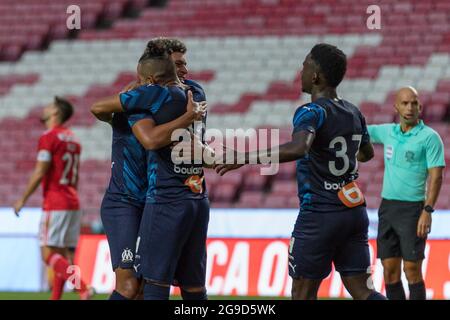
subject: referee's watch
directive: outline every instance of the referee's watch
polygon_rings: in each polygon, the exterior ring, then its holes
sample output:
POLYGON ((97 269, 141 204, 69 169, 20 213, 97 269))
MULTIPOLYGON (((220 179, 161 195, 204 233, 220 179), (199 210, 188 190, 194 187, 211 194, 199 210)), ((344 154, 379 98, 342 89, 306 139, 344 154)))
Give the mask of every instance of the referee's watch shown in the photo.
POLYGON ((433 207, 429 205, 426 205, 423 209, 427 212, 431 214, 432 213, 435 211, 433 207))

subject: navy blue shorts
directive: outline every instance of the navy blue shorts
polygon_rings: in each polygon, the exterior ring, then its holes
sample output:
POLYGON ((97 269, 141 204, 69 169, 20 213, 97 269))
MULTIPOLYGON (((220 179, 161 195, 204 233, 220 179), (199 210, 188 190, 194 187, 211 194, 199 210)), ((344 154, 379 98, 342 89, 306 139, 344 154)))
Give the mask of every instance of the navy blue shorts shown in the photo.
POLYGON ((301 212, 297 219, 289 248, 289 273, 292 278, 297 279, 301 277, 308 279, 324 279, 330 274, 333 262, 337 271, 344 277, 367 273, 370 265, 370 257, 368 243, 368 231, 369 221, 365 207, 362 206, 338 212, 326 213, 301 212))
POLYGON ((101 207, 101 217, 103 226, 108 240, 113 271, 114 270, 119 267, 123 269, 128 269, 133 268, 135 256, 136 243, 143 210, 144 209, 143 205, 127 203, 114 198, 113 196, 106 194, 103 199, 101 207))
POLYGON ((198 287, 205 286, 206 272, 206 243, 209 218, 209 202, 207 198, 199 200, 182 200, 168 203, 158 204, 146 203, 139 233, 135 267, 137 274, 147 280, 163 284, 191 287, 198 287))

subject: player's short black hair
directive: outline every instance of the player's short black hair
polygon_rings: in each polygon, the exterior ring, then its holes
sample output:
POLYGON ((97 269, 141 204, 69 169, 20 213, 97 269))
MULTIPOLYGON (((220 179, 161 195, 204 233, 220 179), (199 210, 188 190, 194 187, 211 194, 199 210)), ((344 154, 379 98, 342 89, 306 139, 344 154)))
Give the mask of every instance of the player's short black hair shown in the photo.
POLYGON ((63 123, 70 119, 73 114, 74 110, 74 109, 71 103, 67 100, 61 97, 55 96, 54 101, 55 106, 59 109, 60 113, 60 119, 62 123, 63 123))
POLYGON ((146 74, 153 74, 153 76, 159 80, 170 79, 174 76, 176 79, 176 70, 175 65, 170 56, 170 52, 165 41, 160 41, 160 39, 156 39, 155 41, 149 41, 144 52, 140 58, 139 63, 143 67, 145 71, 142 71, 146 74))
POLYGON ((187 52, 187 48, 185 44, 180 40, 176 38, 166 38, 165 41, 167 42, 167 46, 169 50, 173 53, 174 52, 178 52, 184 54, 187 52))
POLYGON ((170 53, 166 42, 162 41, 161 42, 159 39, 155 39, 148 42, 145 50, 143 54, 139 60, 139 64, 146 60, 152 59, 156 59, 160 60, 164 59, 168 59, 170 53))
POLYGON ((335 88, 339 85, 343 78, 346 72, 347 65, 347 61, 345 53, 341 50, 335 46, 328 44, 324 43, 320 43, 313 47, 310 53, 311 59, 319 66, 327 81, 328 85, 335 88))

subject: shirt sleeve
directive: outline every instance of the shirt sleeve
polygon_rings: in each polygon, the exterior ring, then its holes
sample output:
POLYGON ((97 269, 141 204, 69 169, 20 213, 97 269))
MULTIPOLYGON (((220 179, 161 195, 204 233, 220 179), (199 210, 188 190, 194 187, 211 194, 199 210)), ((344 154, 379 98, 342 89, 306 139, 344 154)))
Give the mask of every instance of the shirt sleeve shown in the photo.
POLYGON ((321 107, 313 103, 309 103, 298 108, 294 114, 293 123, 293 134, 300 131, 307 130, 305 131, 315 132, 322 126, 326 117, 325 110, 321 107))
POLYGON ((128 124, 132 127, 139 121, 145 119, 153 119, 153 114, 152 116, 151 112, 143 112, 139 113, 136 113, 130 114, 127 116, 128 124))
POLYGON ((426 151, 426 155, 427 167, 429 169, 435 167, 445 167, 445 158, 444 147, 443 142, 440 136, 435 132, 427 141, 426 151))
POLYGON ((52 137, 48 134, 45 134, 40 137, 38 144, 38 148, 37 161, 50 162, 52 158, 53 145, 53 141, 52 137))
POLYGON ((370 137, 371 142, 374 143, 383 144, 390 131, 392 127, 392 124, 382 124, 380 125, 368 125, 367 127, 368 133, 370 137))
POLYGON ((130 114, 134 113, 138 113, 153 112, 158 109, 166 100, 170 96, 169 91, 165 88, 155 85, 146 85, 120 94, 119 96, 122 107, 126 113, 130 114))

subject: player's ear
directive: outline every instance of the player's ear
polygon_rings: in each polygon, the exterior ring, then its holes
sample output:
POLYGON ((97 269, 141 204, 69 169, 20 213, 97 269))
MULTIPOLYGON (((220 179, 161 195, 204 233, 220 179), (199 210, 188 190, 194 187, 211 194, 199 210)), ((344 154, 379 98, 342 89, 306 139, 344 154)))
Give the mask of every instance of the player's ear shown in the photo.
POLYGON ((313 84, 317 84, 319 81, 319 73, 317 72, 313 72, 312 77, 312 82, 313 84))

